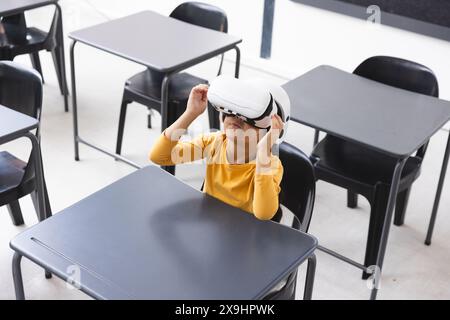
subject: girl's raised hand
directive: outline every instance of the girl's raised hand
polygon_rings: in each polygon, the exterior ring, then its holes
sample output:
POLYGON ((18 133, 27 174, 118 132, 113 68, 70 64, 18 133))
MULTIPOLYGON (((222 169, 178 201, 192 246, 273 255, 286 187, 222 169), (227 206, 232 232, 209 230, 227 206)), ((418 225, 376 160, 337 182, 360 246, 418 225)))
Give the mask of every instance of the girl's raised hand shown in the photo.
POLYGON ((207 98, 208 86, 204 84, 200 84, 194 87, 193 87, 190 93, 186 111, 197 118, 200 115, 206 110, 207 106, 207 98))

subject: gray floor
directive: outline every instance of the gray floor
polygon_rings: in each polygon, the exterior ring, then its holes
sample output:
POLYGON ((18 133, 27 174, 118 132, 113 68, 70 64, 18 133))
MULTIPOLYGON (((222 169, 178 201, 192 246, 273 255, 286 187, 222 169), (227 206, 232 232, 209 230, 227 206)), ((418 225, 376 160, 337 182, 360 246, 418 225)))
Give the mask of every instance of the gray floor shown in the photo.
MULTIPOLYGON (((450 217, 448 213, 450 209, 449 184, 445 188, 432 246, 428 247, 423 244, 443 154, 447 132, 441 130, 431 141, 421 176, 415 184, 412 192, 405 225, 401 227, 392 227, 385 262, 384 272, 379 299, 450 299, 450 217)), ((42 125, 42 143, 45 171, 52 206, 55 213, 129 173, 135 169, 87 148, 81 146, 81 162, 75 162, 73 158, 72 127, 71 113, 63 113, 63 100, 60 96, 50 55, 44 52, 41 56, 46 81, 42 125)), ((76 52, 77 60, 78 94, 81 135, 113 150, 123 84, 128 77, 143 68, 85 46, 79 45, 76 52)), ((363 259, 369 216, 368 202, 361 198, 358 209, 349 209, 345 207, 346 195, 344 190, 325 183, 318 182, 316 205, 310 230, 322 244, 360 261, 363 259)), ((359 270, 319 252, 314 295, 314 299, 368 299, 370 292, 365 281, 361 280, 359 270)), ((159 115, 154 116, 154 129, 146 129, 146 108, 137 104, 132 104, 127 115, 123 154, 141 164, 148 164, 147 153, 152 143, 160 132, 159 115)), ((37 222, 30 199, 26 197, 21 202, 26 225, 22 227, 13 227, 5 208, 0 208, 0 299, 14 299, 14 293, 11 275, 11 263, 12 253, 8 245, 10 238, 37 222)), ((42 270, 26 260, 22 264, 27 299, 87 299, 85 295, 73 289, 67 288, 64 282, 55 278, 46 281, 42 270)), ((287 140, 309 153, 311 149, 313 131, 300 125, 291 123, 287 140)), ((177 176, 197 188, 203 179, 203 167, 195 164, 178 167, 177 176)), ((26 160, 30 147, 27 141, 19 141, 1 147, 26 160)), ((197 75, 213 78, 219 61, 214 59, 192 70, 197 75)), ((81 8, 83 15, 83 23, 87 25, 103 19, 86 2, 81 8)), ((266 74, 244 66, 240 75, 270 77, 266 74)), ((207 127, 207 117, 195 122, 195 129, 200 130, 207 127)), ((299 299, 303 288, 304 267, 302 267, 298 287, 299 299)), ((224 72, 232 73, 233 65, 227 61, 224 72)), ((45 20, 44 12, 34 16, 35 21, 45 20)), ((19 57, 16 62, 30 64, 27 57, 19 57)), ((283 82, 281 78, 271 77, 275 81, 283 82)))

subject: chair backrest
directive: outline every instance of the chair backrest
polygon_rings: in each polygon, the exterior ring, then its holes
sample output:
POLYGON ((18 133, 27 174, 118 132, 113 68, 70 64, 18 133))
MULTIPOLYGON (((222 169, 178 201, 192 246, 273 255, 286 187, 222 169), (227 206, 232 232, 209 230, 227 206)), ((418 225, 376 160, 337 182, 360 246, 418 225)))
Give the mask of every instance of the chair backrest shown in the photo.
POLYGON ((42 79, 38 72, 30 68, 24 67, 16 63, 7 61, 0 61, 0 104, 17 111, 40 120, 42 101, 42 79))
MULTIPOLYGON (((439 88, 437 79, 433 71, 427 67, 412 61, 394 57, 384 56, 375 56, 369 58, 364 61, 355 69, 353 73, 360 76, 379 82, 395 87, 426 95, 435 97, 439 97, 439 88)), ((428 142, 417 151, 417 156, 423 158, 427 148, 428 142)))
POLYGON ((353 73, 360 76, 389 85, 395 87, 431 96, 438 97, 439 93, 438 81, 432 70, 418 63, 399 58, 386 56, 374 56, 364 61, 355 69, 353 73))
MULTIPOLYGON (((314 205, 315 197, 315 185, 316 181, 314 173, 314 168, 308 156, 296 147, 286 142, 282 142, 278 147, 279 157, 282 163, 284 171, 281 183, 281 191, 279 197, 279 202, 294 214, 294 219, 292 227, 304 232, 308 231, 314 205)), ((288 276, 285 284, 280 290, 269 293, 264 299, 267 300, 282 300, 295 299, 297 273, 297 269, 288 276)), ((280 208, 272 220, 278 222, 280 221, 282 215, 280 208)))
POLYGON ((0 17, 0 22, 8 25, 9 24, 10 24, 23 27, 24 28, 26 28, 26 22, 25 15, 24 13, 21 13, 17 14, 8 16, 0 17))
MULTIPOLYGON (((1 17, 0 22, 4 23, 4 26, 6 33, 11 40, 18 43, 21 43, 21 41, 26 41, 27 29, 25 14, 23 13, 5 17, 1 17), (12 28, 11 31, 8 29, 12 28)), ((60 33, 59 35, 60 29, 58 25, 60 22, 60 17, 61 13, 59 8, 56 7, 52 20, 49 31, 45 40, 45 46, 46 50, 53 50, 59 43, 60 33)))
MULTIPOLYGON (((279 197, 279 202, 293 213, 295 217, 292 227, 307 233, 310 224, 315 198, 315 188, 316 180, 314 172, 314 167, 308 156, 296 147, 286 142, 284 142, 279 145, 277 150, 274 150, 275 154, 278 151, 279 157, 282 163, 284 172, 280 187, 281 191, 279 197)), ((276 222, 280 222, 282 215, 280 208, 272 220, 276 222)), ((204 187, 204 180, 200 190, 203 191, 204 187)))
MULTIPOLYGON (((215 6, 209 4, 198 2, 186 2, 181 4, 174 9, 170 15, 170 17, 189 23, 199 26, 222 32, 227 33, 228 31, 228 21, 226 13, 221 9, 215 6)), ((224 54, 221 54, 219 69, 217 75, 221 75, 223 64, 224 58, 224 54)))
POLYGON ((286 142, 279 144, 279 157, 282 163, 284 171, 281 183, 280 203, 292 212, 295 216, 293 227, 304 232, 308 231, 314 205, 315 197, 315 187, 316 181, 314 171, 314 167, 308 156, 296 147, 286 142))
POLYGON ((0 21, 3 25, 3 27, 9 41, 17 42, 18 43, 22 43, 26 41, 27 28, 25 15, 24 13, 20 13, 12 16, 1 17, 0 21))
POLYGON ((221 9, 215 6, 209 4, 198 2, 186 2, 181 4, 174 9, 170 15, 170 17, 189 23, 218 31, 227 33, 228 29, 228 22, 226 13, 221 9))
MULTIPOLYGON (((24 67, 13 62, 5 61, 0 61, 0 104, 9 108, 40 120, 41 116, 42 100, 42 80, 40 74, 33 69, 24 67)), ((33 154, 31 153, 23 176, 22 181, 27 181, 30 177, 34 175, 34 162, 29 160, 33 159, 33 154)), ((39 126, 35 134, 39 138, 39 126)), ((32 149, 34 153, 36 150, 32 149)))

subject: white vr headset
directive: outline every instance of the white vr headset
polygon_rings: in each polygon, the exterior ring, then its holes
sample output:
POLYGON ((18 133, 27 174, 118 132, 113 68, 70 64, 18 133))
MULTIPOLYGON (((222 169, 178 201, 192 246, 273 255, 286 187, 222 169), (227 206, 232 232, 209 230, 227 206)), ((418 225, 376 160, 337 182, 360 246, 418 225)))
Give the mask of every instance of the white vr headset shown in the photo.
POLYGON ((284 122, 284 129, 279 138, 284 137, 290 115, 290 101, 288 96, 284 89, 269 82, 258 79, 238 79, 225 75, 221 75, 214 79, 210 84, 208 91, 208 101, 215 109, 225 115, 232 115, 238 117, 247 123, 255 127, 262 129, 266 129, 270 128, 272 115, 278 114, 284 122))

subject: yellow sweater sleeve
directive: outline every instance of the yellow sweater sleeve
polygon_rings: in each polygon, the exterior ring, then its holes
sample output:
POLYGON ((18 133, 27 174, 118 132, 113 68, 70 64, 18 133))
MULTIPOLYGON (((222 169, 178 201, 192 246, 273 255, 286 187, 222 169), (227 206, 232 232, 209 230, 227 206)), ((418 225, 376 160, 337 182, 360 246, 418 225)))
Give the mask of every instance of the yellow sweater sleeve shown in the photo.
POLYGON ((281 162, 278 157, 272 155, 271 164, 271 170, 262 174, 258 173, 255 174, 254 185, 253 210, 254 215, 259 219, 264 220, 270 220, 276 213, 279 207, 279 194, 281 190, 280 185, 283 174, 283 168, 281 162))
POLYGON ((166 166, 170 166, 195 161, 204 158, 206 155, 207 146, 211 144, 215 138, 215 134, 202 135, 190 141, 173 141, 166 137, 164 131, 158 138, 152 147, 148 158, 157 165, 166 166))

